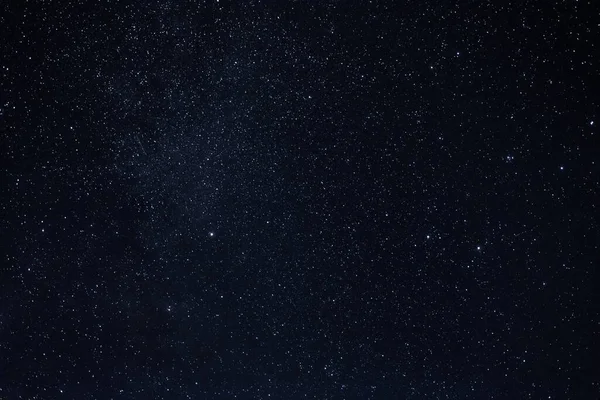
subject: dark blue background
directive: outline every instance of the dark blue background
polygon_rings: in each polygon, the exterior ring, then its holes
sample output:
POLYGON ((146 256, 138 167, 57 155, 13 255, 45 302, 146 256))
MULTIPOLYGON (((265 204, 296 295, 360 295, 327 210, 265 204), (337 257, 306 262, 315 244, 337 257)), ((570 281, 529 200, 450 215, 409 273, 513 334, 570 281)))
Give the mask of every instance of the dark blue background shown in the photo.
POLYGON ((595 399, 600 389, 598 356, 599 310, 598 140, 597 13, 592 1, 448 2, 229 2, 225 1, 65 2, 2 2, 0 15, 0 398, 13 399, 370 399, 595 399))

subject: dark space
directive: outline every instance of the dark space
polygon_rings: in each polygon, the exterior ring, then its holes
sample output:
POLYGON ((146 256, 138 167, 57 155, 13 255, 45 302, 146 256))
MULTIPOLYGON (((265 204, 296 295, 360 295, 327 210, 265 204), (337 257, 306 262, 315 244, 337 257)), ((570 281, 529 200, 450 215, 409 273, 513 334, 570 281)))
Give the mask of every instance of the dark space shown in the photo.
POLYGON ((600 394, 600 323, 599 126, 598 11, 594 1, 239 1, 4 1, 0 12, 0 399, 597 399, 600 394))

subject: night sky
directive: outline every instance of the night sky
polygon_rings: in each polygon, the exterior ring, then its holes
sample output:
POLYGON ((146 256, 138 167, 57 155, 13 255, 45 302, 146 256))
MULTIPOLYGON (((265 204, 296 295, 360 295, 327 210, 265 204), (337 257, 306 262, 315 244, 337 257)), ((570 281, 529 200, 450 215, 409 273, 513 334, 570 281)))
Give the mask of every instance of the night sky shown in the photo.
POLYGON ((600 392, 600 140, 599 16, 594 0, 536 1, 182 1, 19 1, 0 4, 0 399, 597 399, 600 392))

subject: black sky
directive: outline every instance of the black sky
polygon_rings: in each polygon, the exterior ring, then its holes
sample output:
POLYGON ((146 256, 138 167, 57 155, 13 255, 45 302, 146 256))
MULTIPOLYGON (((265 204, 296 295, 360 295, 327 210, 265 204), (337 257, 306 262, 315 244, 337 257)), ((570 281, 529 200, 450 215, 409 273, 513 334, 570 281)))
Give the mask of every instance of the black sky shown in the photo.
POLYGON ((422 1, 418 2, 340 1, 127 1, 5 1, 0 9, 0 399, 593 399, 600 393, 599 154, 598 10, 593 1, 422 1))

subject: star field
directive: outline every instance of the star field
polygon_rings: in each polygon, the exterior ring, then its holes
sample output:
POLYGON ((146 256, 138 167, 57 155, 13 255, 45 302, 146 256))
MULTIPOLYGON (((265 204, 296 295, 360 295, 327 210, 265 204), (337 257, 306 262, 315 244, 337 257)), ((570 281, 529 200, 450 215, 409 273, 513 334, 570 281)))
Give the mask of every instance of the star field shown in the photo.
POLYGON ((453 2, 297 1, 122 1, 3 2, 0 12, 0 399, 592 399, 600 394, 600 273, 598 98, 598 10, 592 1, 453 2))

